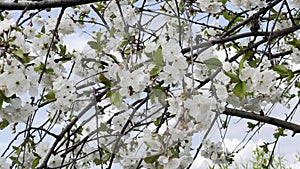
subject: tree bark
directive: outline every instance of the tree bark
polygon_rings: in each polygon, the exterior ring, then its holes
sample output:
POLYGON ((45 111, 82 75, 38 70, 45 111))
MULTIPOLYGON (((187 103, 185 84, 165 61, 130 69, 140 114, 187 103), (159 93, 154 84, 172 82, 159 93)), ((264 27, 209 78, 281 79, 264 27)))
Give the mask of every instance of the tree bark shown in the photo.
POLYGON ((223 114, 233 116, 249 119, 261 122, 268 124, 273 125, 277 127, 280 127, 293 131, 293 137, 296 133, 300 133, 300 125, 293 123, 289 122, 279 119, 267 116, 263 116, 257 113, 240 110, 238 110, 230 108, 226 108, 223 114))
POLYGON ((97 2, 106 1, 110 1, 108 0, 43 0, 39 1, 34 1, 36 2, 30 1, 24 1, 16 3, 12 2, 0 2, 0 9, 3 10, 25 10, 23 9, 30 10, 40 9, 51 8, 58 8, 65 7, 65 8, 73 6, 87 4, 97 2))

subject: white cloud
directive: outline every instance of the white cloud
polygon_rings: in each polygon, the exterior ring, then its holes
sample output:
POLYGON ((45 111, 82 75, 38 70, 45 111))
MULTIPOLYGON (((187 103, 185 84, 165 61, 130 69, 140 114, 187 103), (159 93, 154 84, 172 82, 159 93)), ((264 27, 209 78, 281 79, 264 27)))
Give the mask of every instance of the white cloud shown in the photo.
MULTIPOLYGON (((297 154, 299 157, 299 154, 296 149, 295 141, 294 139, 300 139, 298 138, 284 140, 276 147, 275 156, 278 157, 280 156, 284 158, 283 163, 287 167, 292 167, 293 169, 300 168, 300 164, 298 160, 296 158, 297 154)), ((251 161, 254 160, 255 156, 254 157, 253 151, 259 146, 264 144, 264 140, 259 139, 255 141, 251 140, 247 145, 236 154, 234 154, 234 161, 232 165, 230 165, 229 169, 234 169, 237 167, 241 167, 246 164, 251 164, 251 161)), ((205 158, 200 155, 198 155, 196 159, 191 168, 192 169, 207 168, 213 164, 211 161, 205 158)), ((236 146, 240 144, 241 140, 237 139, 229 139, 225 138, 224 141, 225 145, 229 152, 233 151, 236 147, 236 146)), ((270 145, 269 150, 273 149, 270 145)), ((246 144, 243 141, 241 145, 246 144)))
POLYGON ((79 51, 87 47, 87 41, 88 41, 92 38, 88 35, 83 33, 79 34, 81 33, 76 33, 69 35, 65 36, 63 40, 66 45, 67 45, 67 49, 68 51, 72 51, 74 49, 79 51))

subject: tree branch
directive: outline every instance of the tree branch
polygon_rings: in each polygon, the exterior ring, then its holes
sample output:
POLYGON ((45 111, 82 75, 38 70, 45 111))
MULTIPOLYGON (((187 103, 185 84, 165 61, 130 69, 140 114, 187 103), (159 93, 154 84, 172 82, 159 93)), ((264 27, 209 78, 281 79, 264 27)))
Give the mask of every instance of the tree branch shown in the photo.
MULTIPOLYGON (((220 44, 236 40, 243 38, 245 38, 253 36, 266 36, 270 35, 270 32, 247 32, 239 34, 230 36, 225 38, 221 38, 215 39, 208 41, 200 43, 196 45, 192 46, 192 50, 194 50, 205 47, 210 47, 216 44, 220 44)), ((191 51, 191 48, 189 47, 187 48, 183 48, 181 52, 184 54, 191 51)))
MULTIPOLYGON (((236 34, 238 35, 233 35, 228 37, 215 39, 209 41, 203 42, 193 46, 192 49, 193 50, 200 49, 198 48, 208 47, 212 46, 216 44, 220 44, 228 42, 235 40, 252 36, 266 36, 270 35, 270 32, 253 32, 255 33, 249 32, 245 32, 247 33, 236 34)), ((300 25, 296 25, 291 27, 274 32, 271 36, 270 39, 271 40, 281 36, 287 35, 296 31, 300 29, 300 25)), ((261 44, 267 41, 267 39, 265 38, 258 42, 260 42, 261 43, 254 44, 251 46, 245 49, 246 50, 253 49, 251 48, 256 47, 261 44)), ((191 51, 191 48, 189 47, 185 48, 180 51, 184 54, 191 51)), ((246 51, 242 50, 241 53, 243 53, 246 51)))
POLYGON ((300 133, 300 125, 293 123, 289 122, 279 119, 267 116, 263 116, 257 113, 240 110, 238 110, 230 108, 226 108, 224 112, 222 114, 239 117, 247 119, 255 120, 261 122, 262 122, 279 127, 280 127, 293 131, 293 137, 296 133, 300 133))
POLYGON ((273 2, 268 4, 268 6, 262 8, 256 13, 250 17, 249 17, 242 22, 236 25, 228 30, 221 36, 222 38, 227 36, 229 35, 239 28, 245 25, 253 20, 254 17, 258 16, 263 15, 267 12, 272 8, 278 4, 279 3, 283 1, 281 0, 274 0, 273 2))
POLYGON ((72 121, 63 129, 59 135, 57 135, 55 140, 51 147, 49 147, 49 149, 47 153, 44 157, 42 162, 41 162, 39 167, 36 168, 38 169, 42 169, 47 168, 47 164, 49 160, 51 155, 55 153, 54 150, 60 141, 64 138, 65 134, 71 130, 71 129, 76 123, 86 112, 90 110, 90 108, 96 104, 96 102, 97 101, 93 100, 91 102, 82 109, 76 117, 74 117, 72 121))
POLYGON ((42 9, 49 8, 57 8, 64 7, 66 8, 72 6, 87 4, 96 2, 105 1, 109 1, 107 0, 43 0, 41 1, 36 1, 34 2, 30 1, 14 3, 15 2, 0 2, 0 9, 3 10, 24 10, 25 8, 28 10, 42 9))

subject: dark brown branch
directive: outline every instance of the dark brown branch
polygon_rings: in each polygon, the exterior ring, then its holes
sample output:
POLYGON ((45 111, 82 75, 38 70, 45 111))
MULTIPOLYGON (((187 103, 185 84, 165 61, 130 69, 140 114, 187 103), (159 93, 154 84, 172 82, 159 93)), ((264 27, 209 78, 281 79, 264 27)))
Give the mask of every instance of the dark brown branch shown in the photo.
MULTIPOLYGON (((209 41, 201 43, 198 44, 193 46, 192 49, 193 50, 200 49, 198 48, 208 47, 212 46, 216 44, 221 44, 235 40, 252 36, 267 36, 271 33, 267 32, 245 32, 247 33, 243 33, 235 35, 229 37, 216 39, 209 41)), ((180 51, 184 54, 190 51, 190 48, 185 48, 180 51)))
MULTIPOLYGON (((261 9, 254 15, 246 19, 242 22, 236 25, 230 29, 225 32, 219 39, 213 40, 215 42, 210 41, 208 42, 204 42, 208 44, 206 44, 200 43, 202 44, 198 44, 198 46, 193 46, 193 50, 211 45, 223 43, 228 42, 225 37, 226 37, 236 30, 237 29, 245 25, 251 21, 255 16, 259 16, 266 13, 269 10, 273 7, 275 6, 283 0, 275 0, 275 1, 269 4, 268 6, 261 9)), ((188 48, 186 48, 181 51, 184 54, 190 51, 192 49, 188 48)), ((250 36, 261 36, 263 35, 258 35, 252 34, 254 35, 247 35, 250 36)), ((230 36, 233 37, 235 37, 234 36, 230 36)), ((236 36, 238 35, 234 35, 236 36)), ((242 38, 241 36, 240 38, 242 38)), ((231 41, 230 39, 229 41, 231 41)))
MULTIPOLYGON (((220 44, 243 38, 249 37, 252 36, 269 36, 270 34, 270 32, 245 32, 247 33, 243 33, 236 35, 234 35, 229 37, 216 39, 194 45, 192 48, 192 50, 194 50, 205 47, 209 47, 214 45, 216 44, 220 44)), ((300 29, 300 25, 296 25, 291 27, 290 27, 273 33, 270 38, 271 40, 281 36, 287 35, 300 29)), ((189 48, 185 48, 180 51, 184 54, 190 51, 191 49, 189 48)), ((262 43, 260 43, 252 45, 255 47, 261 44, 262 43)), ((264 39, 263 38, 262 42, 266 42, 268 40, 264 39)), ((251 49, 253 48, 252 46, 251 49)))
POLYGON ((268 39, 265 38, 251 45, 246 48, 245 48, 240 51, 235 55, 231 58, 230 57, 229 62, 233 62, 234 61, 240 56, 246 52, 252 49, 257 47, 262 44, 268 41, 270 41, 276 38, 287 35, 296 31, 300 29, 300 25, 298 25, 284 29, 281 30, 273 33, 268 39))
POLYGON ((41 162, 39 167, 36 168, 38 169, 42 169, 47 168, 48 159, 49 160, 51 155, 55 153, 54 150, 60 141, 64 138, 65 134, 71 130, 71 129, 76 123, 86 112, 90 110, 90 108, 94 106, 96 104, 95 100, 93 100, 81 110, 79 114, 75 117, 73 119, 61 132, 59 135, 57 135, 55 140, 51 147, 49 147, 49 151, 48 152, 45 156, 43 161, 41 162))
POLYGON ((287 50, 289 51, 285 51, 280 53, 271 54, 273 53, 265 53, 269 58, 273 59, 282 57, 286 55, 289 55, 293 53, 293 50, 287 50))
POLYGON ((51 41, 47 50, 46 57, 44 62, 44 66, 40 75, 38 82, 40 84, 41 81, 44 73, 45 73, 48 59, 50 56, 50 52, 52 49, 52 47, 54 43, 55 37, 57 36, 59 24, 60 24, 61 20, 66 8, 62 8, 58 17, 56 25, 54 30, 53 33, 51 40, 51 41))
POLYGON ((293 131, 294 134, 293 135, 297 133, 300 133, 300 125, 272 117, 267 116, 263 116, 257 113, 240 110, 238 110, 230 108, 226 108, 224 112, 222 113, 224 114, 232 116, 240 117, 242 118, 254 120, 268 124, 273 125, 277 127, 280 127, 293 131))
POLYGON ((258 16, 263 15, 272 8, 282 1, 283 0, 274 0, 272 3, 268 4, 269 5, 265 7, 260 9, 259 11, 250 17, 246 19, 242 22, 236 25, 225 32, 222 36, 223 37, 225 37, 229 35, 235 31, 236 30, 250 22, 254 19, 254 17, 258 16))
POLYGON ((137 110, 147 102, 149 98, 148 94, 145 98, 138 100, 132 104, 133 110, 133 111, 129 116, 129 118, 128 118, 120 132, 120 136, 116 139, 116 142, 114 146, 113 151, 111 155, 111 157, 107 168, 111 168, 115 158, 116 158, 116 154, 119 149, 121 137, 124 137, 122 136, 126 135, 126 131, 131 122, 132 119, 137 110), (137 105, 136 106, 136 107, 133 106, 137 105))
POLYGON ((92 3, 90 6, 94 11, 100 18, 103 23, 103 25, 107 30, 111 30, 110 29, 107 22, 106 21, 104 17, 97 9, 92 3))
POLYGON ((86 4, 103 1, 108 1, 106 0, 41 0, 43 1, 38 1, 32 2, 32 1, 13 3, 15 2, 0 2, 0 9, 3 10, 24 10, 25 8, 28 10, 42 9, 49 8, 58 8, 63 7, 65 8, 73 6, 86 4))

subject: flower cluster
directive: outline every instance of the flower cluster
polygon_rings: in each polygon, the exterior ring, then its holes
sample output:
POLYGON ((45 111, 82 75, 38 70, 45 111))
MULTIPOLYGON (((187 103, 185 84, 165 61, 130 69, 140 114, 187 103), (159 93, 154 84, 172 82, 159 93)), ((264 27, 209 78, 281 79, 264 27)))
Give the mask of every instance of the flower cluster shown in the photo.
MULTIPOLYGON (((245 65, 242 69, 236 65, 231 63, 223 63, 223 69, 229 77, 238 79, 238 82, 233 85, 229 86, 233 91, 238 89, 238 95, 226 95, 224 96, 228 96, 227 101, 233 105, 244 108, 248 110, 255 111, 260 111, 262 107, 266 104, 279 102, 280 100, 281 89, 276 82, 278 75, 274 70, 270 69, 271 65, 269 61, 264 60, 262 66, 258 69, 253 67, 249 65, 245 65), (234 74, 238 71, 238 76, 234 74)), ((220 90, 224 91, 224 86, 222 90, 217 85, 217 93, 221 92, 220 90)), ((225 94, 218 94, 223 95, 225 94)))
POLYGON ((201 155, 206 158, 211 159, 214 163, 218 164, 221 163, 225 163, 229 160, 229 156, 228 152, 223 150, 222 144, 221 142, 215 143, 210 141, 210 140, 206 140, 202 143, 203 145, 203 147, 201 151, 201 155))
POLYGON ((246 9, 249 9, 257 7, 263 6, 267 3, 263 0, 252 1, 250 0, 232 0, 231 2, 235 7, 239 9, 240 8, 242 7, 246 9))

